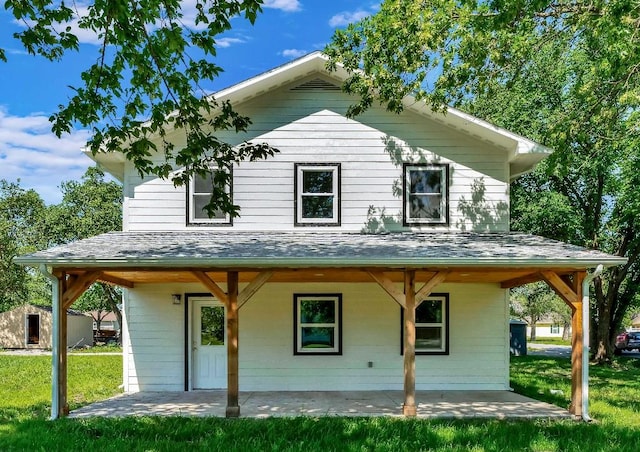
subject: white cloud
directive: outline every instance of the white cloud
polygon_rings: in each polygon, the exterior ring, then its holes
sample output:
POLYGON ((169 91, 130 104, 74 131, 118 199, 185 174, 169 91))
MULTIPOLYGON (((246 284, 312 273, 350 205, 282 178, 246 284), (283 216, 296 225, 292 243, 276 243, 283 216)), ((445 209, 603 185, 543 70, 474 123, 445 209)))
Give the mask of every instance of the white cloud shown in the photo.
POLYGON ((331 17, 328 24, 332 27, 344 26, 349 24, 360 20, 370 15, 371 13, 367 11, 363 10, 356 10, 358 11, 349 12, 345 11, 337 14, 331 17))
POLYGON ((216 40, 217 45, 221 48, 225 48, 229 47, 234 44, 237 44, 246 42, 246 40, 242 38, 235 38, 225 37, 216 40))
POLYGON ((277 9, 289 12, 299 11, 301 8, 300 2, 297 0, 265 0, 263 6, 266 8, 270 8, 277 9))
POLYGON ((0 179, 15 181, 19 178, 21 187, 35 189, 47 203, 60 202, 61 194, 58 188, 62 181, 80 178, 86 169, 94 163, 80 152, 89 137, 89 132, 85 130, 76 131, 59 139, 50 131, 51 126, 46 115, 34 114, 25 117, 11 115, 0 107, 0 179))
POLYGON ((298 58, 302 56, 307 54, 308 52, 307 50, 299 49, 286 49, 281 52, 282 56, 290 58, 298 58))

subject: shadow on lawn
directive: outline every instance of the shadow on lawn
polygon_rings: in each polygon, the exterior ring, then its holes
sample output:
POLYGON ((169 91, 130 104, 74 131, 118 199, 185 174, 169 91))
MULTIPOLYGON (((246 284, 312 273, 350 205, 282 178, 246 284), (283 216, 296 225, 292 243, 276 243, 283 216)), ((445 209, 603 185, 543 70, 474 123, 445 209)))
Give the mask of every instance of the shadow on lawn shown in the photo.
POLYGON ((585 444, 589 444, 589 450, 631 450, 640 441, 640 432, 633 428, 605 426, 568 421, 539 420, 535 421, 464 421, 452 420, 429 421, 377 418, 282 418, 228 420, 218 418, 143 417, 139 418, 73 420, 65 419, 60 421, 32 420, 18 422, 9 436, 0 438, 0 449, 93 450, 174 450, 179 449, 216 450, 419 450, 466 450, 470 449, 491 450, 584 450, 585 444))

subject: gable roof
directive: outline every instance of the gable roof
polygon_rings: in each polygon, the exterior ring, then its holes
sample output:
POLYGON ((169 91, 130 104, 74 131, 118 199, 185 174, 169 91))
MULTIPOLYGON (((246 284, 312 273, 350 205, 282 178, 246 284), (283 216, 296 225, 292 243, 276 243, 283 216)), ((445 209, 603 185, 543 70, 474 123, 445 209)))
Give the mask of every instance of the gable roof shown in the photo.
MULTIPOLYGON (((433 111, 425 102, 417 100, 411 96, 407 96, 402 100, 405 110, 413 112, 438 123, 505 150, 508 154, 512 179, 528 171, 551 152, 549 148, 519 135, 451 107, 445 113, 433 111)), ((340 85, 349 77, 349 73, 339 64, 335 71, 330 72, 327 68, 328 57, 319 50, 260 74, 217 92, 212 95, 219 102, 228 101, 235 105, 245 102, 279 88, 315 74, 319 74, 326 78, 334 80, 340 85)), ((125 159, 122 153, 107 153, 92 155, 91 152, 85 151, 88 156, 98 162, 110 173, 119 180, 123 181, 125 159)))

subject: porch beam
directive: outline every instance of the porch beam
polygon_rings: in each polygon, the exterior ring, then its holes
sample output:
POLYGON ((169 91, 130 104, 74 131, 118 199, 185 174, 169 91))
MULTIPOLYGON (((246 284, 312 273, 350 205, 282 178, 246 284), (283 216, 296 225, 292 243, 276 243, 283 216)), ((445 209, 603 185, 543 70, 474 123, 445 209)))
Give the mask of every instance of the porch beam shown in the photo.
POLYGON ((98 271, 88 272, 81 276, 75 277, 70 277, 66 280, 64 285, 65 287, 62 297, 62 305, 65 310, 69 308, 91 285, 102 276, 102 272, 98 271))
POLYGON ((238 309, 239 309, 252 298, 259 289, 270 279, 273 274, 273 271, 263 271, 256 276, 238 295, 238 309))
POLYGON ((541 271, 541 275, 547 284, 573 309, 575 309, 574 304, 581 302, 581 298, 578 295, 575 288, 570 287, 558 274, 552 271, 541 271))
MULTIPOLYGON (((211 279, 205 272, 195 270, 191 272, 214 296, 228 308, 229 304, 229 298, 226 292, 221 289, 216 282, 211 279)), ((236 285, 237 283, 237 272, 233 272, 236 276, 236 285)), ((228 272, 229 276, 232 272, 228 272)), ((226 283, 229 285, 229 282, 226 283)))
POLYGON ((404 311, 404 390, 403 416, 414 417, 417 415, 417 410, 415 398, 415 341, 416 337, 415 322, 416 308, 415 285, 415 270, 405 270, 404 277, 405 306, 404 311))
POLYGON ((415 303, 417 307, 429 296, 436 286, 445 281, 450 271, 440 271, 433 276, 430 280, 425 283, 422 287, 415 295, 415 303))
POLYGON ((238 272, 227 272, 227 278, 228 300, 226 304, 227 310, 227 354, 228 358, 227 369, 227 397, 226 418, 236 418, 240 416, 239 395, 239 358, 238 354, 239 348, 238 339, 239 335, 238 322, 238 272))
MULTIPOLYGON (((379 271, 368 271, 368 273, 374 281, 376 281, 380 287, 388 293, 402 308, 406 309, 405 296, 396 286, 390 278, 386 276, 383 272, 379 271)), ((415 272, 413 272, 414 278, 415 283, 415 272)), ((406 286, 405 288, 405 294, 406 292, 406 286)), ((412 294, 416 294, 413 291, 412 294)), ((406 279, 405 282, 406 285, 406 279)))
POLYGON ((536 282, 543 280, 543 278, 540 272, 535 272, 530 274, 508 280, 504 281, 500 284, 501 288, 512 288, 531 283, 536 282))
POLYGON ((134 283, 126 279, 110 275, 104 274, 98 278, 100 282, 102 282, 122 287, 130 288, 134 288, 134 283))

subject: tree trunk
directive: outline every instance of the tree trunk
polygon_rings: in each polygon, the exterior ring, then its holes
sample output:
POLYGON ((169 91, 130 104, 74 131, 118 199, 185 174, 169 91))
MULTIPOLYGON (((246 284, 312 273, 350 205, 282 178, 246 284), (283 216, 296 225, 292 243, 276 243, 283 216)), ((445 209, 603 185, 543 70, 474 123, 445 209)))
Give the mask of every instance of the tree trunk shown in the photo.
POLYGON ((119 295, 117 291, 113 287, 103 284, 103 290, 108 300, 111 311, 115 313, 118 323, 118 337, 121 338, 122 320, 122 313, 118 307, 119 295))
POLYGON ((532 323, 531 326, 530 342, 531 341, 535 341, 537 336, 536 335, 536 323, 532 323))
POLYGON ((569 333, 569 329, 570 325, 568 322, 564 321, 563 322, 563 327, 562 338, 564 341, 569 340, 570 336, 569 333))
POLYGON ((595 305, 596 309, 595 316, 596 320, 595 329, 594 354, 594 360, 599 364, 610 363, 613 352, 612 333, 612 327, 611 323, 612 319, 612 306, 614 295, 610 289, 605 295, 601 278, 595 278, 594 283, 595 295, 596 301, 595 305))

